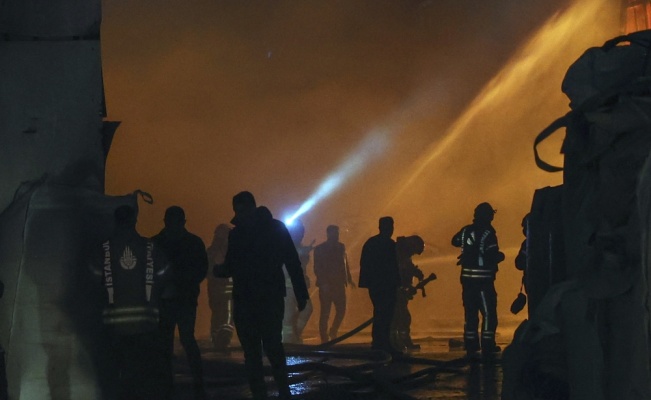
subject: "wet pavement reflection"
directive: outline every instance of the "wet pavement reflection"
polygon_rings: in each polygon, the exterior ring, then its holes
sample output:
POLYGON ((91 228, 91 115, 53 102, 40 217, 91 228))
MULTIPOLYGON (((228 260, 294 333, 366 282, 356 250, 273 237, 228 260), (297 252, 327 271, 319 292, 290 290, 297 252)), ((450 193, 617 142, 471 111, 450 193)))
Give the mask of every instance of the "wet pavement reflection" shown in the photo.
MULTIPOLYGON (((346 342, 326 349, 319 349, 315 338, 306 338, 304 345, 286 345, 292 394, 292 398, 309 400, 388 399, 414 400, 437 399, 499 400, 501 395, 502 376, 501 353, 489 359, 468 359, 465 355, 460 337, 443 334, 418 338, 414 341, 422 347, 418 351, 392 357, 386 353, 371 351, 368 338, 361 336, 351 343, 346 342)), ((243 362, 243 355, 236 342, 228 354, 215 352, 209 341, 202 341, 200 345, 204 362, 206 389, 210 399, 231 400, 250 399, 243 362)), ((180 347, 176 353, 176 399, 191 399, 191 379, 183 352, 180 347)), ((268 372, 269 395, 272 400, 278 394, 274 391, 273 380, 268 372)), ((510 341, 510 337, 501 337, 499 343, 503 349, 510 341)))

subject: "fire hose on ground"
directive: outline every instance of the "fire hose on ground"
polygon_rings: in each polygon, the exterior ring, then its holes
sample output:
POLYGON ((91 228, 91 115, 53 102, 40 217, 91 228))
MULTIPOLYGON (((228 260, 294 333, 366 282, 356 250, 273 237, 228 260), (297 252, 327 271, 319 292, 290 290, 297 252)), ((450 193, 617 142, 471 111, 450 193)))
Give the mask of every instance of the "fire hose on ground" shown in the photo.
POLYGON ((294 376, 299 382, 308 379, 312 376, 311 372, 318 371, 325 374, 345 377, 358 384, 364 386, 372 385, 381 391, 388 394, 393 398, 401 400, 414 400, 415 398, 405 393, 402 387, 406 385, 415 386, 432 381, 440 373, 461 373, 463 368, 469 364, 469 360, 464 357, 447 361, 413 357, 403 355, 393 356, 386 352, 377 350, 365 351, 353 350, 341 351, 325 350, 353 336, 372 324, 373 319, 371 318, 352 330, 330 341, 317 345, 286 345, 288 356, 302 358, 315 358, 319 360, 299 363, 288 366, 289 372, 298 373, 302 376, 294 376), (379 369, 388 365, 394 360, 403 363, 418 365, 428 365, 429 367, 408 375, 392 379, 388 379, 376 373, 379 369), (362 360, 368 361, 367 363, 344 367, 331 365, 326 362, 333 359, 362 360))

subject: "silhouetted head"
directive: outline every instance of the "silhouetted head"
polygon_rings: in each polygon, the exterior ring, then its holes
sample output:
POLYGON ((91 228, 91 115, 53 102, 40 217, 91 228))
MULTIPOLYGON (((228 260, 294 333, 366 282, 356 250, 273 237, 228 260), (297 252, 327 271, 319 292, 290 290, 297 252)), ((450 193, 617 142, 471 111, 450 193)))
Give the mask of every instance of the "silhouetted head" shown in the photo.
POLYGON ((236 215, 244 213, 252 213, 256 208, 256 202, 253 194, 247 191, 242 191, 234 196, 232 200, 233 211, 234 211, 236 215))
POLYGON ((164 218, 165 228, 173 230, 179 230, 184 228, 186 222, 184 210, 178 206, 171 206, 166 210, 164 218))
POLYGON ((131 206, 127 205, 123 205, 116 208, 114 212, 114 219, 116 227, 121 229, 128 228, 135 228, 137 220, 137 215, 136 210, 131 206))
POLYGON ((390 237, 393 235, 394 227, 394 222, 393 218, 389 216, 386 216, 379 219, 379 230, 381 235, 390 237))
POLYGON ((474 211, 474 221, 479 222, 490 223, 493 219, 496 212, 490 204, 486 202, 478 204, 474 211))
POLYGON ((287 227, 294 243, 299 245, 302 241, 304 237, 305 233, 305 228, 303 224, 300 220, 295 220, 287 227))
POLYGON ((424 245, 425 245, 423 240, 420 236, 416 235, 410 236, 401 238, 406 251, 410 256, 415 254, 420 255, 424 250, 424 245))
POLYGON ((271 222, 273 220, 273 216, 271 212, 268 208, 264 206, 260 206, 255 209, 253 214, 255 215, 256 219, 258 222, 267 223, 271 222))
POLYGON ((338 241, 339 239, 339 227, 335 225, 330 225, 326 228, 327 240, 330 241, 338 241))

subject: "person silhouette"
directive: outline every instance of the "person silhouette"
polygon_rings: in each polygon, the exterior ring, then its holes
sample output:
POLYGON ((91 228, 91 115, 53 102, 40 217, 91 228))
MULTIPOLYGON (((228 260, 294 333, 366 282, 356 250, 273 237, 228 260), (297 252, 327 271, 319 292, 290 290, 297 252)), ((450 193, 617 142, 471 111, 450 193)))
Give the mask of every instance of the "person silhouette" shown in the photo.
POLYGON ((465 349, 469 357, 473 357, 480 349, 483 356, 489 356, 502 350, 495 344, 495 334, 498 323, 497 312, 497 295, 494 284, 499 262, 504 261, 504 255, 499 249, 496 233, 491 224, 496 212, 488 202, 480 203, 475 209, 473 223, 465 226, 452 238, 452 245, 461 248, 462 253, 457 264, 461 266, 461 276, 462 294, 465 317, 464 332, 464 339, 465 349), (478 314, 482 314, 481 339, 478 334, 479 320, 478 314))
MULTIPOLYGON (((207 275, 208 286, 207 284, 209 306, 211 310, 211 317, 210 334, 213 346, 219 352, 228 352, 231 341, 235 330, 232 315, 232 278, 217 278, 210 270, 207 275)), ((210 265, 221 264, 224 260, 228 244, 228 236, 230 232, 230 226, 226 224, 219 224, 215 229, 213 239, 211 244, 207 249, 208 256, 210 265)))
POLYGON ((168 358, 169 378, 168 384, 173 385, 173 370, 172 365, 175 328, 178 326, 179 338, 187 358, 192 376, 195 399, 204 399, 206 395, 204 385, 201 355, 194 333, 200 285, 206 275, 208 264, 206 249, 202 240, 197 236, 187 231, 185 227, 186 222, 184 209, 177 206, 171 206, 166 210, 164 220, 165 226, 152 240, 163 250, 170 263, 170 277, 167 281, 167 285, 162 295, 160 327, 166 343, 166 353, 168 358))
POLYGON ((320 311, 319 320, 319 332, 322 343, 335 339, 346 312, 347 301, 346 296, 346 288, 349 284, 352 288, 356 287, 352 279, 347 259, 345 245, 339 241, 339 226, 331 225, 326 228, 327 240, 314 248, 314 271, 316 278, 316 285, 319 290, 320 311), (332 305, 334 305, 335 313, 331 327, 327 329, 332 305))
POLYGON ((171 394, 168 387, 161 384, 164 374, 165 357, 163 350, 163 339, 159 327, 160 283, 159 276, 167 270, 167 262, 163 254, 155 243, 139 235, 136 230, 137 212, 132 206, 124 205, 116 208, 114 212, 115 227, 114 234, 99 247, 93 261, 95 269, 102 272, 104 288, 106 295, 106 306, 103 312, 103 321, 111 338, 111 349, 117 362, 118 377, 117 399, 125 400, 168 399, 171 394))
POLYGON ((235 215, 231 222, 234 226, 229 235, 227 252, 223 264, 215 266, 213 270, 216 275, 222 277, 233 277, 233 315, 237 334, 243 349, 250 390, 255 400, 267 399, 267 395, 262 358, 264 351, 271 365, 273 376, 281 399, 291 399, 285 354, 282 339, 283 316, 286 291, 283 264, 289 275, 299 311, 305 309, 309 297, 300 260, 289 232, 283 223, 275 219, 266 207, 257 207, 254 196, 248 190, 235 195, 232 202, 235 215))
MULTIPOLYGON (((283 343, 303 343, 302 334, 313 312, 313 306, 311 300, 308 300, 305 310, 299 311, 294 296, 285 296, 285 308, 283 324, 283 343)), ((306 273, 306 269, 310 259, 310 253, 313 249, 312 244, 306 245, 302 244, 305 234, 305 228, 303 224, 300 220, 295 220, 288 228, 301 262, 301 266, 303 270, 306 285, 309 291, 310 285, 310 281, 306 273)), ((285 270, 285 282, 287 291, 293 290, 292 286, 292 282, 289 274, 285 270)))
POLYGON ((397 297, 397 290, 401 283, 395 242, 392 238, 394 227, 393 217, 386 217, 379 218, 379 234, 368 239, 363 246, 360 261, 359 287, 368 289, 370 298, 373 306, 372 349, 381 350, 394 354, 400 351, 392 346, 390 336, 391 325, 394 313, 397 297))

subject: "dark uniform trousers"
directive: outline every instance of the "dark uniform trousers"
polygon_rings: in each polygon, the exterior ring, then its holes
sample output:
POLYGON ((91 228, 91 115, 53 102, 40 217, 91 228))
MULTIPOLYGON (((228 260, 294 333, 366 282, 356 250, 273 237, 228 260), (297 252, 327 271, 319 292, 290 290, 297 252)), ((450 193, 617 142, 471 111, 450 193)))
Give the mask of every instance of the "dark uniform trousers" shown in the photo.
POLYGON ((374 308, 373 313, 372 342, 372 348, 388 351, 392 351, 390 336, 392 322, 395 310, 396 300, 396 287, 388 287, 384 288, 369 288, 369 295, 374 308))
POLYGON ((162 384, 166 379, 167 371, 163 368, 165 361, 162 338, 158 332, 152 332, 129 335, 113 335, 112 348, 114 352, 114 356, 121 367, 117 400, 138 400, 167 399, 170 395, 169 388, 162 384))
POLYGON ((396 303, 392 329, 392 334, 396 336, 392 338, 393 345, 398 349, 401 349, 406 346, 413 346, 410 333, 410 327, 412 319, 408 306, 410 298, 407 292, 402 288, 398 288, 396 295, 396 303))
POLYGON ((290 394, 289 389, 285 354, 282 342, 282 331, 284 311, 284 297, 278 296, 277 298, 263 301, 252 299, 234 299, 234 321, 238 337, 243 349, 245 360, 245 367, 248 373, 249 383, 254 399, 266 399, 267 395, 262 358, 264 351, 272 368, 274 379, 279 389, 281 398, 288 398, 290 394))
POLYGON ((495 333, 498 322, 497 317, 497 295, 492 278, 461 278, 463 304, 465 312, 464 339, 466 350, 472 352, 482 350, 490 351, 495 348, 495 333), (482 314, 481 337, 478 335, 479 321, 479 314, 482 314))
POLYGON ((195 323, 196 319, 196 303, 189 301, 182 301, 178 299, 168 300, 164 299, 160 301, 160 329, 166 344, 168 347, 165 352, 168 359, 169 372, 168 383, 173 386, 173 372, 172 365, 174 337, 175 326, 178 327, 180 341, 185 351, 193 379, 195 388, 203 387, 203 377, 201 355, 198 345, 194 336, 195 323))

